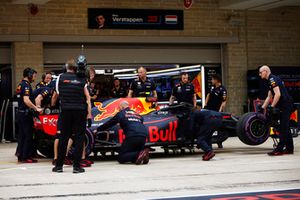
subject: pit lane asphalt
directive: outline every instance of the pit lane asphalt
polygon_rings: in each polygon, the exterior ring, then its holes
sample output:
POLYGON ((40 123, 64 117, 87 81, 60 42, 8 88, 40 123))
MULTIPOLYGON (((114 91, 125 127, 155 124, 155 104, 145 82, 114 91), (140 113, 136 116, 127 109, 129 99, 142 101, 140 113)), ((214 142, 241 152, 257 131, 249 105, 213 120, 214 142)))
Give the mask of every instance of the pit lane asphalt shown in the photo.
POLYGON ((158 149, 159 153, 152 153, 149 165, 118 165, 114 157, 100 158, 95 159, 95 164, 90 168, 86 168, 86 173, 73 175, 71 166, 64 167, 64 172, 59 174, 51 172, 52 167, 50 159, 40 159, 38 164, 18 164, 14 155, 16 144, 0 144, 0 199, 98 199, 120 199, 124 200, 131 199, 151 199, 165 197, 228 193, 300 188, 300 136, 294 139, 296 154, 272 157, 265 154, 272 149, 272 139, 259 146, 248 146, 239 141, 238 138, 230 138, 224 142, 224 149, 216 149, 216 156, 212 161, 206 162, 201 160, 202 154, 199 150, 192 154, 188 153, 184 155, 165 155, 162 150, 158 149))

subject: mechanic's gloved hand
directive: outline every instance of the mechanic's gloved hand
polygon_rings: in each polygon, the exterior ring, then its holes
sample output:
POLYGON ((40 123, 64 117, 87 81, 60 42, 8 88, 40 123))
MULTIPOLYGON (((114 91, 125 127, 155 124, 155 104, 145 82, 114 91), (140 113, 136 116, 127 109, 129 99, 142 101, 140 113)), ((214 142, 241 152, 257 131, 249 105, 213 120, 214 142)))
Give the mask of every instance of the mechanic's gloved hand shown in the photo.
POLYGON ((90 118, 89 117, 87 121, 88 123, 88 127, 90 128, 92 124, 92 119, 90 118))
POLYGON ((262 105, 258 105, 257 112, 258 110, 258 112, 263 114, 264 112, 264 107, 263 109, 262 105))
POLYGON ((267 110, 268 113, 272 114, 273 113, 273 109, 275 109, 270 105, 268 105, 267 110))

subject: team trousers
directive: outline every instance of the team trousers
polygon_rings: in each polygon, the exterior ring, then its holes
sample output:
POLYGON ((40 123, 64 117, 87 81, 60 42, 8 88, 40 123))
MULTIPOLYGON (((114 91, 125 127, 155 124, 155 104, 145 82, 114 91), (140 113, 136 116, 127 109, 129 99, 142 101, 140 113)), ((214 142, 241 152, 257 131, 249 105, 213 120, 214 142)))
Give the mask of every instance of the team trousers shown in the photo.
POLYGON ((61 135, 61 139, 59 140, 57 165, 55 166, 62 167, 63 163, 66 153, 68 141, 71 136, 74 135, 74 148, 75 146, 74 154, 74 158, 73 167, 80 167, 80 163, 82 155, 84 138, 86 129, 86 117, 87 111, 83 110, 62 110, 60 114, 62 126, 61 135))

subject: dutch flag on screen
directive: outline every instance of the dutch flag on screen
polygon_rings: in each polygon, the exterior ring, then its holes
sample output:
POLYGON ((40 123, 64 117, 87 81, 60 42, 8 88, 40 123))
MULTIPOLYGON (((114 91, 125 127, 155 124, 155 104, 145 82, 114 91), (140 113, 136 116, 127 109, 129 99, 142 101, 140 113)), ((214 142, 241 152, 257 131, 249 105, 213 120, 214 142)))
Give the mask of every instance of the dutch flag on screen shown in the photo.
POLYGON ((166 24, 177 24, 177 15, 167 15, 166 14, 165 19, 166 24))

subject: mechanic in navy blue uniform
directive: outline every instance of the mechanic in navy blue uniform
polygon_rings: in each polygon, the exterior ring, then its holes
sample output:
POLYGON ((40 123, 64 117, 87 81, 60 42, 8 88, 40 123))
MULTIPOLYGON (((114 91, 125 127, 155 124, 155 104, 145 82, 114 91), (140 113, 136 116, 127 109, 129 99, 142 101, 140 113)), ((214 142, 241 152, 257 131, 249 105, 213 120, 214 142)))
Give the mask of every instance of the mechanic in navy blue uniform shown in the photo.
POLYGON ((33 94, 31 84, 35 79, 37 73, 34 69, 30 68, 26 68, 23 72, 23 79, 17 87, 16 93, 18 101, 18 108, 17 119, 19 127, 18 132, 18 144, 16 154, 18 157, 18 161, 24 163, 32 163, 38 161, 31 158, 32 154, 33 136, 33 115, 31 109, 38 112, 42 112, 42 109, 37 107, 32 103, 33 99, 33 94))
POLYGON ((227 92, 226 88, 222 85, 221 80, 221 76, 218 74, 214 74, 216 75, 212 75, 212 86, 208 94, 207 95, 205 103, 205 109, 214 110, 214 111, 223 112, 226 105, 227 96, 227 92))
POLYGON ((194 107, 196 107, 196 95, 195 91, 194 86, 193 84, 189 82, 189 77, 188 73, 185 72, 181 73, 181 82, 175 86, 172 90, 171 96, 169 100, 169 104, 172 105, 176 99, 179 104, 183 102, 191 105, 194 107))
POLYGON ((271 113, 274 108, 278 108, 280 111, 280 119, 279 138, 280 140, 276 148, 272 151, 267 154, 271 156, 276 156, 286 154, 294 154, 294 147, 292 135, 290 131, 289 124, 290 116, 293 111, 293 102, 292 98, 288 93, 287 89, 286 89, 282 80, 278 77, 272 74, 270 68, 264 64, 259 70, 259 74, 262 79, 268 80, 268 84, 269 88, 268 95, 264 102, 262 106, 263 109, 266 109, 272 99, 271 105, 268 108, 271 113))
POLYGON ((194 110, 191 114, 191 122, 190 127, 193 132, 196 133, 197 139, 197 148, 201 148, 204 152, 202 159, 205 161, 212 159, 215 155, 212 148, 212 136, 213 132, 219 129, 222 124, 222 115, 218 112, 210 110, 202 109, 204 110, 194 110))
POLYGON ((99 91, 96 87, 95 89, 95 84, 93 81, 89 83, 88 88, 90 96, 91 102, 92 107, 94 107, 94 102, 96 102, 98 98, 99 94, 99 91))
POLYGON ((145 147, 146 139, 148 132, 146 128, 143 123, 143 117, 138 114, 134 111, 129 109, 129 103, 126 101, 122 101, 119 106, 120 111, 111 119, 102 125, 97 128, 97 131, 104 131, 109 128, 119 123, 121 128, 123 129, 125 135, 125 139, 122 144, 119 153, 118 162, 122 164, 123 163, 127 163, 129 162, 139 164, 147 164, 149 161, 149 149, 145 147))
POLYGON ((75 149, 74 156, 73 169, 73 173, 82 173, 86 171, 80 166, 80 164, 83 148, 84 137, 85 133, 87 118, 91 118, 90 96, 87 87, 87 83, 86 79, 84 75, 84 69, 77 65, 74 59, 70 59, 66 64, 67 72, 60 75, 57 80, 56 87, 57 85, 56 91, 59 96, 60 100, 61 110, 61 120, 62 124, 61 139, 59 140, 58 157, 55 167, 51 170, 54 172, 63 172, 63 164, 66 153, 67 145, 69 139, 74 132, 74 145, 75 149))
MULTIPOLYGON (((176 99, 178 103, 179 104, 184 103, 190 105, 192 106, 190 107, 196 108, 196 95, 193 84, 189 82, 189 77, 188 73, 184 72, 182 73, 181 74, 181 82, 175 86, 172 90, 172 92, 169 100, 169 104, 171 105, 173 104, 176 99)), ((183 115, 178 115, 179 121, 177 135, 177 141, 182 142, 186 140, 186 138, 191 138, 191 135, 187 128, 188 127, 190 126, 189 111, 187 112, 184 111, 183 115)))
POLYGON ((114 98, 123 98, 127 96, 127 92, 125 88, 121 86, 120 81, 118 78, 114 78, 113 87, 112 91, 111 92, 111 97, 114 98))
MULTIPOLYGON (((50 107, 51 103, 51 97, 53 92, 54 86, 54 84, 50 83, 45 87, 41 87, 37 89, 34 90, 33 93, 35 103, 36 107, 41 108, 50 107)), ((44 158, 44 157, 38 154, 37 149, 38 141, 36 135, 35 135, 33 140, 32 153, 32 157, 35 158, 44 158)))
POLYGON ((150 80, 147 76, 147 70, 143 67, 139 67, 138 70, 138 79, 133 80, 129 88, 128 96, 129 98, 136 97, 152 97, 157 98, 156 85, 153 80, 150 80))
POLYGON ((40 82, 36 85, 36 89, 43 87, 49 86, 47 85, 51 82, 52 78, 52 74, 49 72, 48 72, 42 75, 42 81, 40 82))
POLYGON ((33 93, 35 101, 35 105, 40 108, 45 107, 50 107, 51 105, 51 99, 54 87, 53 89, 50 85, 50 84, 46 87, 41 87, 37 89, 34 90, 33 93))

